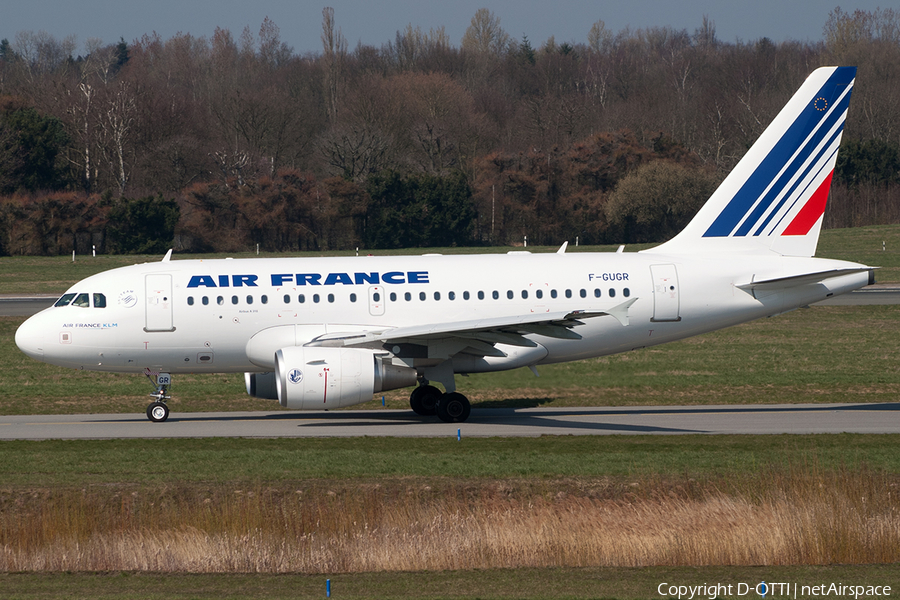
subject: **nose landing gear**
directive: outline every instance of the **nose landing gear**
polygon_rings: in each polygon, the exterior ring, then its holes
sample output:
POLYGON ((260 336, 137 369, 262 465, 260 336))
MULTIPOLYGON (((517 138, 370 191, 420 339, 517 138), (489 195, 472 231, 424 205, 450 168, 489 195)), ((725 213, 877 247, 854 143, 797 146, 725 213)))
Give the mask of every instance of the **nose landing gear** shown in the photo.
POLYGON ((163 422, 167 420, 169 416, 169 410, 166 401, 172 397, 168 393, 168 389, 171 384, 171 376, 167 373, 153 373, 149 369, 144 372, 157 389, 149 395, 156 400, 148 406, 146 413, 149 420, 153 422, 163 422), (154 374, 156 377, 155 383, 153 378, 154 374))

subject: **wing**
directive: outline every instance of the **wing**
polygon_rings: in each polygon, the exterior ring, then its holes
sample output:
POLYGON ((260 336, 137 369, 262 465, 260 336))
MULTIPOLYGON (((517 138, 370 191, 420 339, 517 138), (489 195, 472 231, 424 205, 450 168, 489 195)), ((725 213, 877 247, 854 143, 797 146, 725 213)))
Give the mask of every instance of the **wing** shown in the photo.
POLYGON ((614 317, 623 327, 628 325, 628 310, 639 298, 634 298, 608 309, 540 313, 475 320, 389 328, 359 332, 337 333, 320 335, 309 342, 307 346, 365 347, 380 347, 386 344, 426 344, 440 339, 448 349, 445 353, 449 356, 464 350, 469 354, 488 356, 506 356, 494 344, 502 344, 523 347, 537 347, 536 343, 524 336, 535 334, 560 339, 577 340, 583 338, 574 328, 584 324, 585 319, 607 316, 614 317))

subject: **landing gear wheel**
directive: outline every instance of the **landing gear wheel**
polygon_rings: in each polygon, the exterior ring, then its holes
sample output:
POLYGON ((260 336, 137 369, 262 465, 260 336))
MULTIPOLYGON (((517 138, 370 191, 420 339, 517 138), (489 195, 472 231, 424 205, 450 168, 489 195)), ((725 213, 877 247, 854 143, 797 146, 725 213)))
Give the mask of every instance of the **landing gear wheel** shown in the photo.
POLYGON ((463 422, 467 420, 470 414, 471 408, 469 401, 464 395, 456 392, 442 394, 436 411, 438 416, 443 422, 454 423, 463 422))
POLYGON ((439 401, 442 395, 441 391, 436 387, 429 385, 421 385, 414 389, 410 396, 410 408, 417 414, 423 416, 432 416, 437 414, 439 401))
POLYGON ((147 416, 150 421, 155 422, 162 422, 166 421, 169 415, 169 408, 164 402, 154 402, 147 407, 147 416))

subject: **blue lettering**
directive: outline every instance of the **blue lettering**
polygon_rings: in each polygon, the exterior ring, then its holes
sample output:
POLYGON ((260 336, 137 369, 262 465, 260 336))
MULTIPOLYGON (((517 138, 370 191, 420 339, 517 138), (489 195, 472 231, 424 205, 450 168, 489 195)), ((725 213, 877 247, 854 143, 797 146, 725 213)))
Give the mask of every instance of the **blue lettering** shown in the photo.
POLYGON ((377 272, 367 274, 365 273, 354 273, 355 281, 356 285, 361 285, 365 283, 372 284, 380 284, 379 275, 377 272))
POLYGON ((347 273, 329 273, 325 281, 324 285, 334 285, 338 283, 349 285, 354 284, 350 277, 347 273))
POLYGON ((321 274, 297 274, 295 278, 297 285, 320 285, 321 274))
POLYGON ((429 283, 428 271, 423 271, 421 272, 408 272, 408 283, 429 283))
POLYGON ((277 287, 282 286, 285 282, 289 283, 293 281, 293 275, 289 274, 272 274, 271 277, 272 286, 277 287))
POLYGON ((228 275, 219 275, 218 277, 219 283, 219 287, 229 287, 229 279, 228 275))
POLYGON ((257 282, 258 276, 256 275, 233 275, 232 278, 233 287, 257 287, 256 280, 257 282))
POLYGON ((390 272, 383 274, 382 279, 385 283, 392 284, 400 284, 405 283, 405 278, 403 272, 390 272))
POLYGON ((212 277, 208 275, 196 275, 191 277, 187 287, 189 288, 208 287, 214 288, 217 287, 212 277))

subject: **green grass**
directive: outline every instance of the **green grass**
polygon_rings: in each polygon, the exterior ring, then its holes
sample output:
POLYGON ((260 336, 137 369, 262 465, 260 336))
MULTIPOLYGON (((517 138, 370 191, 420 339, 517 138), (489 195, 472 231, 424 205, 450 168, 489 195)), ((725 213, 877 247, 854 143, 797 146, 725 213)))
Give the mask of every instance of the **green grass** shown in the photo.
MULTIPOLYGON (((154 255, 118 256, 77 256, 73 263, 71 255, 54 257, 0 257, 0 294, 60 294, 75 283, 91 275, 114 268, 134 264, 159 261, 163 257, 154 255)), ((822 231, 816 256, 847 260, 882 267, 877 274, 878 282, 900 282, 900 225, 886 225, 822 231), (882 240, 886 245, 886 250, 882 252, 882 240)), ((412 255, 428 253, 455 254, 488 253, 502 253, 526 248, 500 247, 480 247, 476 248, 426 248, 391 250, 360 250, 360 254, 393 255, 412 255)), ((211 259, 229 256, 235 258, 254 258, 256 253, 240 253, 199 255, 185 254, 173 256, 174 260, 201 258, 211 259)), ((590 246, 570 246, 567 252, 614 252, 618 245, 590 246)), ((292 253, 290 256, 354 256, 354 251, 292 253)), ((559 246, 535 246, 526 249, 534 253, 555 252, 559 246)), ((627 246, 626 251, 637 251, 656 244, 633 244, 627 246)), ((289 256, 284 254, 262 253, 260 257, 289 256)))
MULTIPOLYGON (((219 599, 236 600, 264 598, 281 599, 325 598, 326 579, 331 579, 333 599, 375 598, 431 599, 468 598, 570 599, 581 598, 630 599, 665 598, 657 593, 658 586, 665 582, 677 585, 729 584, 746 583, 753 586, 762 581, 815 585, 835 583, 891 586, 893 596, 900 587, 900 570, 892 565, 836 565, 821 567, 677 567, 485 570, 408 573, 381 573, 318 575, 258 575, 254 574, 214 575, 131 573, 0 574, 0 588, 5 599, 142 599, 219 599)), ((759 598, 754 592, 740 598, 759 598)))
POLYGON ((242 485, 315 480, 343 481, 388 478, 575 478, 667 476, 701 476, 749 473, 787 464, 813 464, 822 469, 864 466, 900 474, 900 435, 839 435, 653 436, 548 436, 537 438, 471 438, 457 439, 413 438, 208 439, 60 441, 0 441, 0 481, 9 488, 97 485, 238 483, 242 485))

